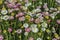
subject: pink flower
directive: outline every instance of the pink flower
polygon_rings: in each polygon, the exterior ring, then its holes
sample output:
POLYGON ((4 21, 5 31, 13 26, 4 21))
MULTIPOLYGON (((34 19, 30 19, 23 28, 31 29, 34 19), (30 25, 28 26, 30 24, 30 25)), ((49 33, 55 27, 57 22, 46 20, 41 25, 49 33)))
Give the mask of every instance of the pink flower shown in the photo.
POLYGON ((43 7, 44 8, 48 8, 47 5, 47 3, 45 3, 43 7))
POLYGON ((23 17, 19 17, 19 21, 24 21, 25 19, 24 15, 23 17))
POLYGON ((51 21, 51 19, 47 20, 48 23, 52 22, 51 21))
POLYGON ((26 3, 28 3, 28 0, 25 0, 26 3))
POLYGON ((12 20, 15 18, 12 16, 10 16, 9 19, 12 20))
POLYGON ((0 36, 0 40, 3 40, 3 36, 1 34, 0 36))
POLYGON ((13 8, 14 5, 10 3, 11 4, 7 4, 8 9, 9 8, 13 8))
POLYGON ((34 40, 34 38, 32 37, 30 37, 29 40, 34 40))
POLYGON ((17 8, 18 8, 15 4, 13 7, 14 9, 17 8))
POLYGON ((58 40, 55 38, 51 39, 54 40, 58 40))
POLYGON ((49 16, 49 13, 47 12, 43 12, 43 16, 49 16))
POLYGON ((20 16, 23 16, 25 14, 21 12, 17 14, 20 16))
POLYGON ((2 31, 3 30, 0 30, 0 34, 2 31))
POLYGON ((12 32, 12 28, 8 28, 8 32, 12 32))
POLYGON ((57 23, 60 24, 60 20, 57 20, 57 23))
POLYGON ((25 28, 26 33, 27 32, 30 32, 30 28, 25 28))
POLYGON ((34 18, 30 18, 30 20, 29 21, 33 22, 34 20, 34 18))
POLYGON ((38 17, 36 20, 35 18, 35 23, 40 23, 40 19, 38 17))
POLYGON ((16 18, 20 17, 24 15, 25 14, 21 12, 17 14, 16 17, 16 18))

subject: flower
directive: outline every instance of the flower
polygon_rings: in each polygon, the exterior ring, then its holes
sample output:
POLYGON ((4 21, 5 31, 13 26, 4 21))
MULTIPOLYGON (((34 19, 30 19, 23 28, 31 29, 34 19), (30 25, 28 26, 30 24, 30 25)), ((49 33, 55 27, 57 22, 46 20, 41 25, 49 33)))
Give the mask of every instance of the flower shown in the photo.
POLYGON ((16 15, 16 17, 20 17, 24 15, 24 13, 20 12, 16 15))
POLYGON ((8 32, 12 32, 12 28, 8 28, 8 32))
POLYGON ((13 16, 9 16, 9 19, 12 20, 15 18, 13 16))
POLYGON ((1 18, 4 20, 8 20, 10 18, 8 17, 10 16, 6 15, 1 18))
POLYGON ((37 25, 35 24, 31 24, 31 27, 37 27, 37 25))
POLYGON ((19 21, 25 21, 25 17, 23 16, 21 17, 19 17, 19 21))
POLYGON ((28 36, 28 32, 25 32, 24 35, 27 36, 28 36))
POLYGON ((41 28, 42 31, 45 31, 47 29, 45 28, 41 28))
POLYGON ((48 23, 44 22, 40 25, 43 27, 47 28, 47 24, 48 23))
POLYGON ((31 31, 35 33, 37 33, 39 31, 38 28, 33 27, 32 29, 31 27, 31 31))
POLYGON ((34 18, 30 18, 29 21, 32 22, 34 21, 34 18))
POLYGON ((40 23, 40 19, 38 17, 36 20, 35 18, 35 23, 40 23))
POLYGON ((23 26, 26 28, 28 28, 29 24, 28 23, 24 23, 23 26))
POLYGON ((0 40, 3 40, 3 35, 0 35, 0 40))
POLYGON ((8 12, 4 6, 3 7, 1 13, 4 15, 6 15, 8 12))
POLYGON ((16 32, 17 33, 19 34, 23 32, 22 31, 21 29, 17 29, 16 32))
POLYGON ((44 4, 43 8, 47 8, 47 3, 44 3, 44 4))
POLYGON ((42 38, 37 38, 37 40, 42 40, 42 38))
POLYGON ((27 7, 31 5, 31 3, 26 3, 25 6, 27 7))
POLYGON ((60 24, 60 20, 55 21, 59 24, 60 24))
POLYGON ((58 40, 55 38, 51 39, 54 40, 58 40))
POLYGON ((34 40, 34 38, 33 37, 29 37, 29 39, 27 40, 34 40))
POLYGON ((30 28, 25 28, 26 33, 27 32, 30 32, 30 28))

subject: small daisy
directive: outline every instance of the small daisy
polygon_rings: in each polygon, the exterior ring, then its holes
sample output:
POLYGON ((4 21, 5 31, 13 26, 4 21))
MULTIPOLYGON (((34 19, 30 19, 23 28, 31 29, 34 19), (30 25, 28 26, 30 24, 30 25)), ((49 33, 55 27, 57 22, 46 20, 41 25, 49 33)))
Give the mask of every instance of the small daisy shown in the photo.
POLYGON ((29 24, 28 23, 24 23, 23 26, 26 28, 28 28, 29 24))
POLYGON ((3 10, 0 12, 4 15, 8 13, 8 11, 7 10, 3 10))
POLYGON ((42 31, 45 31, 47 29, 45 28, 41 28, 42 31))
POLYGON ((17 29, 16 31, 18 34, 22 33, 22 30, 21 29, 17 29))
POLYGON ((43 25, 41 26, 47 28, 47 24, 48 23, 44 22, 40 25, 43 25))
POLYGON ((4 20, 8 20, 10 18, 8 17, 10 16, 6 15, 1 18, 4 20))
POLYGON ((31 5, 31 3, 26 3, 25 6, 27 7, 31 5))
POLYGON ((25 32, 24 35, 27 36, 28 36, 28 32, 25 32))
POLYGON ((31 28, 31 31, 35 33, 37 33, 39 31, 38 28, 33 28, 35 27, 31 28))
POLYGON ((31 27, 37 27, 37 25, 35 24, 31 24, 31 27))
POLYGON ((37 38, 37 40, 42 40, 42 38, 37 38))

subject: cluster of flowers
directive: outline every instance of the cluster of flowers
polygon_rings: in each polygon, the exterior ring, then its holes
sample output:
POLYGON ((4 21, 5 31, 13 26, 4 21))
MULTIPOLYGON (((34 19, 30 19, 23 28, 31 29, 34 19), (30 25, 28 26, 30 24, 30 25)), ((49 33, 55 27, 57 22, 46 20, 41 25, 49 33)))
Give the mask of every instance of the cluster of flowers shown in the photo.
POLYGON ((53 7, 49 8, 47 4, 48 3, 44 3, 44 4, 40 1, 41 2, 37 2, 41 5, 36 5, 35 7, 34 2, 36 2, 36 0, 32 0, 32 2, 30 2, 27 0, 24 1, 20 0, 8 0, 4 1, 4 4, 3 3, 2 4, 3 0, 1 0, 0 3, 1 7, 2 6, 0 10, 1 11, 0 14, 0 40, 60 40, 60 28, 59 30, 60 26, 59 28, 60 22, 60 20, 58 16, 60 13, 60 7, 56 8, 53 7))

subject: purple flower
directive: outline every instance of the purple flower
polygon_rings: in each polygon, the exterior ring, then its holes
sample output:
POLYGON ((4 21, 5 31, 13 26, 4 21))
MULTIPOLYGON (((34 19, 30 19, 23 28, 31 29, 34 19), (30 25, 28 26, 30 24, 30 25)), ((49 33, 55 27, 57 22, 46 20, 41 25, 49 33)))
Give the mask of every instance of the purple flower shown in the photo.
POLYGON ((0 35, 0 40, 3 40, 3 35, 0 35))

